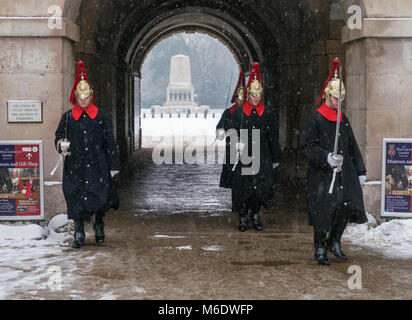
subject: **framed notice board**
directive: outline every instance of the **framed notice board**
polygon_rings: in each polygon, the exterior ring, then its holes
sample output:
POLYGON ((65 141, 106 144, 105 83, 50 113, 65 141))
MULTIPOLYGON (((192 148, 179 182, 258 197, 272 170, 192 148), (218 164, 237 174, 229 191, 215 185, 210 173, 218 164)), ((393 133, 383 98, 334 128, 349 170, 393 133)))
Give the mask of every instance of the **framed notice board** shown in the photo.
POLYGON ((44 220, 44 198, 43 175, 43 146, 42 141, 32 140, 26 141, 0 141, 0 220, 44 220))
POLYGON ((25 123, 36 122, 41 123, 43 118, 42 109, 42 101, 22 100, 11 100, 7 102, 8 112, 8 123, 25 123))
POLYGON ((394 218, 398 217, 407 218, 412 218, 412 139, 397 139, 385 138, 383 141, 382 166, 382 183, 381 206, 381 216, 387 218, 394 218))

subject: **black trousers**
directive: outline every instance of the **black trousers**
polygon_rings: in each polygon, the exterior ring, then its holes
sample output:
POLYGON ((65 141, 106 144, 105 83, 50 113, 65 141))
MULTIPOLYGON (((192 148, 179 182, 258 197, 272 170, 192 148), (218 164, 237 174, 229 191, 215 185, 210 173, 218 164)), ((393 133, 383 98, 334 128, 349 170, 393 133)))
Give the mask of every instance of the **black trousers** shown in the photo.
POLYGON ((84 222, 90 222, 90 220, 91 216, 95 215, 95 221, 98 222, 96 223, 103 222, 103 218, 105 217, 105 213, 104 211, 100 211, 96 212, 86 211, 87 212, 82 212, 80 215, 81 219, 78 219, 84 222))
MULTIPOLYGON (((334 212, 331 221, 331 225, 330 229, 325 232, 327 232, 331 231, 332 228, 338 224, 349 221, 350 218, 354 211, 354 207, 353 209, 350 205, 345 207, 342 203, 334 212)), ((316 228, 315 227, 315 232, 324 232, 326 231, 324 230, 316 230, 316 228)))
POLYGON ((244 203, 244 207, 245 205, 246 209, 250 209, 252 213, 259 213, 262 204, 261 203, 261 202, 256 195, 257 194, 253 191, 252 193, 247 199, 244 203))
POLYGON ((332 221, 347 219, 349 219, 353 213, 355 209, 350 206, 344 206, 342 203, 335 211, 333 217, 332 216, 332 221))
POLYGON ((105 215, 104 212, 99 212, 95 214, 95 223, 97 224, 101 224, 103 223, 103 219, 105 215))

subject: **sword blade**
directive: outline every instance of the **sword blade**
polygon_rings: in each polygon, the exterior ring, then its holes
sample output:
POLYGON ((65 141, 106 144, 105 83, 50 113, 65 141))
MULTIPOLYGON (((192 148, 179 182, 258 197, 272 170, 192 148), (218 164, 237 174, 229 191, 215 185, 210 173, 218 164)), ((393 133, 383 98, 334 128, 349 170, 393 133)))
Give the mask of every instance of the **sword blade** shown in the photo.
POLYGON ((334 154, 337 154, 338 144, 339 133, 340 127, 340 121, 342 98, 342 67, 340 64, 339 75, 339 80, 340 78, 339 87, 339 93, 338 104, 337 117, 336 128, 335 137, 334 150, 334 154))

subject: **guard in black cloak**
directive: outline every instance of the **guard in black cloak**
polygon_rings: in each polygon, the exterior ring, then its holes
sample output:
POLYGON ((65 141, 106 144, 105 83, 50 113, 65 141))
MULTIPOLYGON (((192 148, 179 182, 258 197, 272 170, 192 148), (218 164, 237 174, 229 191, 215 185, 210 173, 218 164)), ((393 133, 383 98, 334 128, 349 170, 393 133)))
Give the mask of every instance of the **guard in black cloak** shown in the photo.
POLYGON ((268 200, 274 184, 274 169, 280 164, 282 157, 282 151, 277 139, 277 131, 274 114, 262 104, 263 89, 259 65, 258 63, 254 63, 248 83, 247 88, 248 101, 245 102, 242 108, 238 108, 233 115, 234 128, 236 129, 240 138, 240 142, 236 144, 238 151, 238 158, 234 167, 234 174, 232 182, 232 192, 236 201, 234 205, 235 211, 239 211, 239 231, 244 232, 248 227, 248 214, 250 209, 251 217, 254 229, 261 232, 263 228, 260 218, 260 213, 261 206, 268 207, 268 200))
MULTIPOLYGON (((331 251, 338 258, 346 260, 347 256, 342 252, 340 240, 348 222, 361 223, 367 222, 364 206, 361 184, 365 184, 366 176, 366 168, 355 137, 348 119, 342 112, 340 116, 340 128, 338 136, 338 153, 334 154, 335 135, 336 131, 340 81, 338 71, 340 61, 336 58, 333 62, 333 66, 327 81, 318 101, 325 97, 325 101, 310 118, 303 133, 301 144, 301 151, 309 162, 307 177, 307 198, 309 218, 309 224, 314 227, 314 257, 319 265, 329 265, 329 260, 327 256, 327 250, 331 251), (330 194, 334 169, 338 170, 330 194), (329 232, 328 240, 325 238, 329 232), (335 77, 331 80, 333 73, 335 77)), ((342 102, 345 96, 345 89, 342 81, 342 102)))
POLYGON ((83 62, 79 61, 76 80, 71 93, 70 101, 75 107, 63 114, 55 134, 55 142, 57 151, 65 156, 63 172, 63 192, 67 203, 68 213, 68 218, 74 220, 74 237, 73 248, 78 248, 84 245, 85 238, 84 221, 90 221, 90 217, 94 215, 95 240, 99 244, 103 243, 105 238, 103 217, 105 216, 105 212, 111 208, 116 209, 120 206, 116 188, 111 179, 120 171, 120 163, 116 144, 113 135, 111 123, 105 112, 94 105, 93 91, 87 78, 83 62))
MULTIPOLYGON (((236 155, 236 147, 235 143, 230 143, 231 139, 233 142, 236 136, 232 138, 229 130, 233 128, 233 123, 232 116, 236 109, 242 107, 245 100, 246 100, 245 81, 245 77, 243 72, 240 73, 237 85, 231 101, 231 103, 236 103, 231 107, 224 111, 221 118, 216 127, 216 138, 222 141, 226 136, 225 153, 225 158, 220 179, 220 187, 225 188, 231 188, 232 186, 233 171, 232 170, 234 163, 235 159, 230 160, 230 155, 236 155)), ((232 195, 232 211, 234 211, 234 203, 235 201, 233 192, 232 195)))

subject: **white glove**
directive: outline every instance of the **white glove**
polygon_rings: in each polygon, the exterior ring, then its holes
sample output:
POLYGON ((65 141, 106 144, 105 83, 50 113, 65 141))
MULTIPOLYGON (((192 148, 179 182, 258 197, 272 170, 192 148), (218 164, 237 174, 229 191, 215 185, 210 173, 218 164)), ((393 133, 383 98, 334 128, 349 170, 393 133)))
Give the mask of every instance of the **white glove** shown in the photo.
POLYGON ((70 146, 70 141, 66 140, 63 140, 62 142, 61 140, 60 147, 62 151, 63 156, 65 156, 69 154, 69 151, 68 150, 70 146))
POLYGON ((120 172, 118 171, 110 171, 111 176, 112 178, 120 172))
POLYGON ((364 185, 366 181, 366 176, 365 175, 361 175, 360 177, 359 175, 359 181, 361 185, 364 185))
POLYGON ((343 157, 342 155, 338 155, 333 153, 329 153, 328 156, 327 161, 329 165, 330 165, 332 169, 339 168, 341 168, 343 163, 343 157))
POLYGON ((236 144, 236 149, 240 152, 238 153, 242 153, 243 149, 244 149, 245 145, 244 143, 239 142, 237 143, 236 144))
POLYGON ((272 165, 273 169, 274 169, 279 166, 279 163, 273 163, 272 165))
POLYGON ((216 132, 216 138, 221 141, 224 139, 225 135, 225 130, 221 128, 219 129, 217 129, 216 132))

